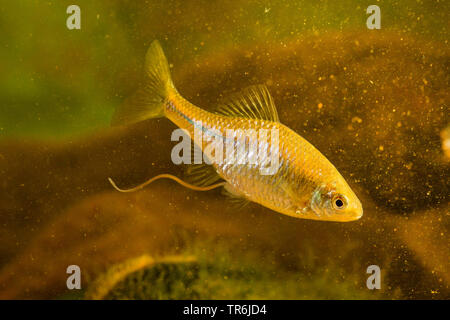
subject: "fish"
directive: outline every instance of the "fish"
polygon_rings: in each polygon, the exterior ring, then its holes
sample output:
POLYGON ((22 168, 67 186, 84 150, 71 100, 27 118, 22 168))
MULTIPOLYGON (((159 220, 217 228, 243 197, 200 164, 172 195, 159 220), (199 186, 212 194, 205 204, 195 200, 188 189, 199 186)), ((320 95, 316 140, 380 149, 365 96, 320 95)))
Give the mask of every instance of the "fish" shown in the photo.
MULTIPOLYGON (((117 190, 125 192, 135 191, 161 178, 169 178, 191 189, 205 191, 220 187, 232 198, 244 203, 253 202, 279 213, 298 218, 326 221, 346 222, 356 220, 362 217, 363 209, 360 201, 343 177, 329 160, 309 142, 294 131, 280 122, 273 98, 265 85, 253 85, 235 94, 214 109, 207 110, 194 105, 181 96, 173 84, 167 59, 159 42, 155 40, 151 44, 145 56, 145 82, 137 92, 116 109, 112 119, 112 125, 127 125, 149 119, 166 117, 192 138, 199 131, 203 134, 234 148, 245 151, 231 161, 214 161, 206 164, 194 165, 188 171, 194 179, 189 183, 169 174, 162 174, 151 179, 138 187, 126 190, 118 188, 110 177, 109 180, 117 190), (253 132, 269 132, 265 135, 260 134, 255 140, 241 134, 249 130, 253 132), (264 171, 272 161, 275 169, 270 172, 264 171), (252 155, 258 161, 248 161, 252 155), (255 150, 267 151, 256 154, 255 150), (229 132, 235 133, 233 137, 229 132)), ((208 144, 205 140, 198 142, 194 141, 205 155, 208 144)))

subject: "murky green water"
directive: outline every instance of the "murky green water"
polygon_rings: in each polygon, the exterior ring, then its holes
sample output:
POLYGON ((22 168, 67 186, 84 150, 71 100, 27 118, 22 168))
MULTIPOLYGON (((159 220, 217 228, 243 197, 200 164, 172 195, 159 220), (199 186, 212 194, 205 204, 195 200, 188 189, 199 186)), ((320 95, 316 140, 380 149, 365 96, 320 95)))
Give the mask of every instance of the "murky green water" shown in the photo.
POLYGON ((441 1, 380 1, 381 29, 369 30, 366 25, 368 1, 338 1, 182 1, 149 2, 121 1, 76 1, 80 9, 81 29, 67 29, 67 4, 56 1, 11 2, 0 7, 0 207, 0 297, 5 299, 24 298, 99 298, 336 299, 449 299, 449 184, 450 180, 449 135, 449 90, 448 3, 441 1), (159 39, 168 58, 176 87, 189 101, 208 110, 229 93, 254 84, 266 84, 274 98, 281 121, 315 145, 341 172, 363 203, 364 215, 359 221, 344 223, 322 222, 290 218, 254 204, 237 211, 220 191, 194 192, 169 181, 160 181, 139 192, 125 195, 113 190, 106 177, 113 177, 122 186, 134 186, 155 175, 166 172, 182 177, 185 167, 172 164, 170 153, 175 143, 169 139, 175 126, 166 119, 151 120, 125 128, 110 128, 109 123, 115 108, 134 92, 144 77, 143 63, 146 50, 153 39, 159 39), (83 290, 67 290, 67 266, 79 265, 83 290), (381 289, 368 290, 366 283, 370 264, 381 268, 381 289))

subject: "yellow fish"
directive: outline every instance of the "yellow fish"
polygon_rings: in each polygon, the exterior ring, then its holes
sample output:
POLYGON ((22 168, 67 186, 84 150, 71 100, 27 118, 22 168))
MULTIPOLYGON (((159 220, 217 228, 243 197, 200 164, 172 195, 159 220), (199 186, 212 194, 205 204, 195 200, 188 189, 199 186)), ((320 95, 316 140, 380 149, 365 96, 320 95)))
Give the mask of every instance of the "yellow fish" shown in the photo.
MULTIPOLYGON (((219 146, 218 141, 240 150, 247 150, 236 157, 231 157, 232 161, 213 161, 209 167, 209 171, 196 172, 203 178, 195 185, 189 184, 173 176, 166 174, 155 177, 138 187, 127 190, 121 190, 110 180, 114 187, 120 191, 133 191, 160 178, 170 178, 181 184, 196 190, 209 190, 221 186, 234 196, 258 203, 277 212, 294 217, 326 221, 350 221, 359 219, 363 213, 362 204, 345 180, 329 160, 307 141, 295 132, 280 122, 272 97, 265 86, 253 86, 246 89, 212 112, 206 111, 190 103, 179 94, 172 82, 167 61, 159 42, 153 41, 146 55, 146 83, 137 93, 122 106, 117 109, 113 117, 113 124, 128 124, 152 118, 166 117, 193 137, 198 129, 203 135, 216 139, 215 147, 219 146), (260 134, 259 138, 252 139, 242 134, 248 131, 255 132, 269 132, 271 136, 260 134), (275 170, 263 172, 271 162, 275 170), (253 162, 241 158, 254 156, 253 162), (255 149, 266 151, 257 154, 255 149)), ((205 154, 208 145, 207 140, 197 144, 205 154)))

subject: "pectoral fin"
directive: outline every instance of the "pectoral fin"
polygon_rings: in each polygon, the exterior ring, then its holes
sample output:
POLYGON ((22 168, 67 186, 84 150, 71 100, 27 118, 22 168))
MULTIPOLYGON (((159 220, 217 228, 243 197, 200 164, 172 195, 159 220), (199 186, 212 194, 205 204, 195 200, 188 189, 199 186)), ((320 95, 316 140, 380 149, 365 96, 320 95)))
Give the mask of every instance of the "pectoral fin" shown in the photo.
POLYGON ((200 164, 192 164, 188 166, 185 172, 186 180, 190 183, 197 186, 207 186, 218 182, 222 180, 222 179, 213 166, 204 163, 200 164))

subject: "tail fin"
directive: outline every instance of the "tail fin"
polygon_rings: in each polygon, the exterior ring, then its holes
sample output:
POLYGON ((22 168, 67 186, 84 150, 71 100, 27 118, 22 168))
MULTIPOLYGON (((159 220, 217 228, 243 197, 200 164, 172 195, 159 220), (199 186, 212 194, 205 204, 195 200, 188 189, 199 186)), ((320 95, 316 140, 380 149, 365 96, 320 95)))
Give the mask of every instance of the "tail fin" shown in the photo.
POLYGON ((130 124, 152 118, 164 117, 164 106, 167 101, 168 94, 170 90, 175 90, 170 76, 169 65, 159 42, 155 39, 151 44, 147 52, 145 64, 146 72, 146 80, 144 84, 135 94, 125 101, 125 103, 118 108, 112 118, 112 125, 123 125, 130 124))

